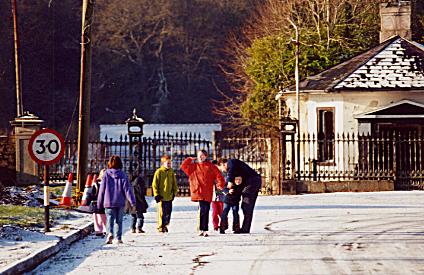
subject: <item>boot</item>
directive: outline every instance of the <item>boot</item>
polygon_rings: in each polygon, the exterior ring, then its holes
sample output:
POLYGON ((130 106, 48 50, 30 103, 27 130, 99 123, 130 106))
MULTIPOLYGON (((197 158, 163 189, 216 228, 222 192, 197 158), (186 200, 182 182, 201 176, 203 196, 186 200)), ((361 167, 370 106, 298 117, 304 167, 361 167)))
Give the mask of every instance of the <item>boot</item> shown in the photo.
POLYGON ((234 233, 239 233, 240 231, 240 224, 238 223, 233 223, 233 227, 232 228, 234 233))
POLYGON ((225 234, 225 230, 229 227, 228 226, 227 222, 223 221, 222 221, 220 225, 220 231, 219 229, 220 234, 225 234))

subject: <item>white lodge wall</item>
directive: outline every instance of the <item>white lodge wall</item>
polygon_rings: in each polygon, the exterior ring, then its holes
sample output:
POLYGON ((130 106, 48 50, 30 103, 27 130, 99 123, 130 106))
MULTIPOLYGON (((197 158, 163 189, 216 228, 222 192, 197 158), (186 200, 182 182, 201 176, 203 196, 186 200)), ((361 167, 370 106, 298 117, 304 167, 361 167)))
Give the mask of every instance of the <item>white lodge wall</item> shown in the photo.
MULTIPOLYGON (((328 173, 337 173, 350 171, 354 171, 359 160, 359 155, 358 148, 351 143, 347 142, 343 142, 342 134, 349 134, 351 139, 353 134, 370 134, 370 129, 369 124, 362 124, 360 128, 354 116, 367 112, 375 110, 399 101, 406 99, 424 104, 424 92, 405 91, 385 92, 350 92, 332 93, 303 93, 301 96, 300 113, 300 129, 301 137, 300 158, 301 167, 296 169, 307 173, 313 170, 313 160, 319 160, 317 143, 312 141, 312 133, 317 139, 317 108, 334 108, 335 113, 334 122, 334 128, 336 136, 333 147, 334 153, 332 160, 327 162, 322 162, 318 164, 318 169, 328 171, 328 173)), ((292 110, 296 110, 295 94, 290 94, 285 97, 287 106, 292 110)), ((292 117, 297 117, 295 112, 291 111, 292 117)), ((289 160, 292 152, 288 149, 289 160)))
MULTIPOLYGON (((335 126, 334 124, 335 133, 358 133, 358 122, 353 116, 375 110, 404 99, 408 99, 420 103, 424 103, 424 93, 421 91, 407 91, 385 92, 381 91, 359 92, 350 91, 338 93, 302 93, 300 97, 301 101, 300 106, 300 127, 301 133, 317 134, 317 108, 332 107, 335 109, 335 126)), ((297 119, 296 108, 296 102, 294 94, 285 95, 286 104, 290 109, 291 116, 297 119)))

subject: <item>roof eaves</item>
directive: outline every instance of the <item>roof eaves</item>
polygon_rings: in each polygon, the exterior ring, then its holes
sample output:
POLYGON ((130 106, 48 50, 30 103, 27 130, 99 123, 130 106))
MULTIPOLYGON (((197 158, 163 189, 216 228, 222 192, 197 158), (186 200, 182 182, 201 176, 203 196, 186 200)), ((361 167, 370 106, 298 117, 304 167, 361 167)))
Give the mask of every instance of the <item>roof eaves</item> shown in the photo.
POLYGON ((388 109, 398 106, 402 104, 408 104, 416 106, 424 109, 424 104, 420 103, 407 99, 402 99, 402 100, 395 102, 385 106, 381 107, 377 109, 373 110, 363 113, 355 115, 354 114, 354 118, 369 118, 378 115, 370 115, 373 113, 388 109))

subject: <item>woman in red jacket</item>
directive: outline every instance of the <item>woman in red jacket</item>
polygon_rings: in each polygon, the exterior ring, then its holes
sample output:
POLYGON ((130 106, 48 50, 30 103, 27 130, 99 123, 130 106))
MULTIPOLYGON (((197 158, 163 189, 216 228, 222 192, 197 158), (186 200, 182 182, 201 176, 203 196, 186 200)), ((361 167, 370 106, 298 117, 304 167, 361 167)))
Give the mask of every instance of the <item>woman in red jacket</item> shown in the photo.
POLYGON ((203 236, 207 237, 208 235, 209 212, 214 190, 214 181, 216 180, 217 189, 223 189, 225 185, 225 180, 216 165, 212 164, 207 158, 208 154, 206 150, 201 150, 197 152, 197 158, 191 157, 184 160, 180 168, 186 173, 189 178, 191 198, 192 201, 199 201, 199 228, 200 232, 199 236, 203 236))

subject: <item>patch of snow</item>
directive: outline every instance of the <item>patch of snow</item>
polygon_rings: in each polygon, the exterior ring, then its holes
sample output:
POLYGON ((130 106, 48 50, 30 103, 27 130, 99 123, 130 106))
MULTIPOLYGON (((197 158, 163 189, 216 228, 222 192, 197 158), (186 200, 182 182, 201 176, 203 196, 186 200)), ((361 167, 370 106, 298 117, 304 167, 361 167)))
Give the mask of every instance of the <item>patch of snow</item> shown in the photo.
POLYGON ((145 215, 144 234, 134 234, 129 232, 130 216, 125 218, 123 244, 104 245, 104 239, 91 236, 81 241, 33 271, 33 274, 192 274, 362 274, 374 273, 387 274, 416 274, 423 273, 424 249, 424 215, 424 192, 342 193, 315 194, 292 196, 259 196, 256 206, 251 234, 234 235, 229 229, 225 235, 209 230, 210 236, 205 238, 197 235, 197 203, 191 202, 189 198, 175 198, 169 233, 157 233, 156 222, 157 215, 155 207, 151 207, 145 215))

